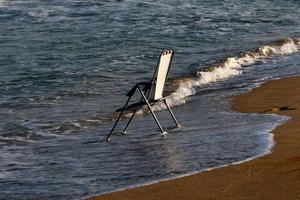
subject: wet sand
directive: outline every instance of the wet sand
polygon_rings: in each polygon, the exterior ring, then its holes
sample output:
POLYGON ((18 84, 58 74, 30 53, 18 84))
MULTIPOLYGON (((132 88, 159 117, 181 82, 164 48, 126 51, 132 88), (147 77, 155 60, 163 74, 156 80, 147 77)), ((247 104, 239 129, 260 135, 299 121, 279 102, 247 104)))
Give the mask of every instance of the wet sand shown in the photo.
POLYGON ((258 199, 300 199, 300 77, 292 77, 269 82, 254 90, 249 93, 234 97, 233 102, 234 109, 240 112, 271 113, 290 116, 292 118, 288 122, 278 127, 273 131, 275 143, 271 154, 240 164, 230 166, 216 169, 198 174, 145 186, 114 193, 102 195, 91 199, 108 200, 112 199, 125 200, 158 200, 175 199, 182 200, 186 199, 190 200, 195 199, 258 199))

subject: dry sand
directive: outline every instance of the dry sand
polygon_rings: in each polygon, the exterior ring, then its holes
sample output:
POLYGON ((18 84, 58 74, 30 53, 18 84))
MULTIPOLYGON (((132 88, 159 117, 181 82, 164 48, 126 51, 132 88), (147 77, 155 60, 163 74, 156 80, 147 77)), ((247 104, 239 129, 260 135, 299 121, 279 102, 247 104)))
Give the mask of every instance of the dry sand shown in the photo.
POLYGON ((273 131, 276 144, 273 148, 271 154, 240 164, 224 167, 190 176, 185 177, 150 185, 90 198, 94 199, 143 200, 145 199, 158 200, 177 199, 179 200, 206 199, 286 199, 290 200, 295 199, 300 200, 300 77, 292 77, 269 82, 254 90, 249 93, 238 96, 233 99, 234 105, 234 109, 242 112, 273 113, 291 116, 291 120, 277 128, 273 131))

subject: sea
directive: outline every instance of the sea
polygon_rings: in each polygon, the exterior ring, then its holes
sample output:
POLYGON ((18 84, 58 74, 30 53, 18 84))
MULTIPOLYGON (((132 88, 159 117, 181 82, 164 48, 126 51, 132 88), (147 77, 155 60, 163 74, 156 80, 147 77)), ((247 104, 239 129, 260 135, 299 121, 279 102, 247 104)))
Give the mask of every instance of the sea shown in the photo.
POLYGON ((88 197, 194 174, 199 172, 246 161, 270 153, 274 144, 272 130, 290 118, 271 114, 240 113, 232 109, 232 97, 250 91, 268 81, 300 74, 300 0, 255 0, 251 1, 235 0, 154 0, 0 0, 0 199, 73 199, 84 199, 88 197), (163 105, 157 103, 153 108, 167 134, 163 137, 147 109, 139 109, 126 134, 119 134, 128 120, 129 112, 122 118, 110 142, 104 141, 117 117, 115 110, 123 106, 126 100, 126 94, 136 82, 151 80, 159 56, 162 50, 176 50, 165 89, 167 100, 182 127, 174 129, 174 123, 163 105))

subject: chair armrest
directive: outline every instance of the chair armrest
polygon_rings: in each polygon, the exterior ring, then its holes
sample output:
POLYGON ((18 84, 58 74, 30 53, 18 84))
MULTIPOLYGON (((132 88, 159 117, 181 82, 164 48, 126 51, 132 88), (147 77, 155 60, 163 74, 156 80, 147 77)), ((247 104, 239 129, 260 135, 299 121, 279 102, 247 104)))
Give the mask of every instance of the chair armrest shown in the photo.
POLYGON ((131 96, 135 93, 136 89, 140 86, 144 86, 142 85, 146 86, 142 89, 144 90, 146 88, 148 88, 151 83, 152 82, 140 82, 136 84, 126 95, 127 96, 131 96))

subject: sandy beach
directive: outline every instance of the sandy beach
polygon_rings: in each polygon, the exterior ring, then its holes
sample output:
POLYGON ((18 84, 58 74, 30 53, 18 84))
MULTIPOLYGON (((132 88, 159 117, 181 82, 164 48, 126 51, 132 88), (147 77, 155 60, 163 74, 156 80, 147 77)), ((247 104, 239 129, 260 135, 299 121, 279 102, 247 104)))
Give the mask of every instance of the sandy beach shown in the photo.
POLYGON ((150 185, 90 198, 95 200, 98 199, 126 199, 130 200, 153 199, 221 199, 300 199, 300 91, 300 77, 291 77, 269 82, 253 90, 249 93, 238 96, 233 98, 233 108, 239 112, 272 113, 290 116, 291 118, 288 122, 278 127, 273 131, 275 143, 271 153, 267 155, 244 163, 221 168, 185 177, 150 185))

